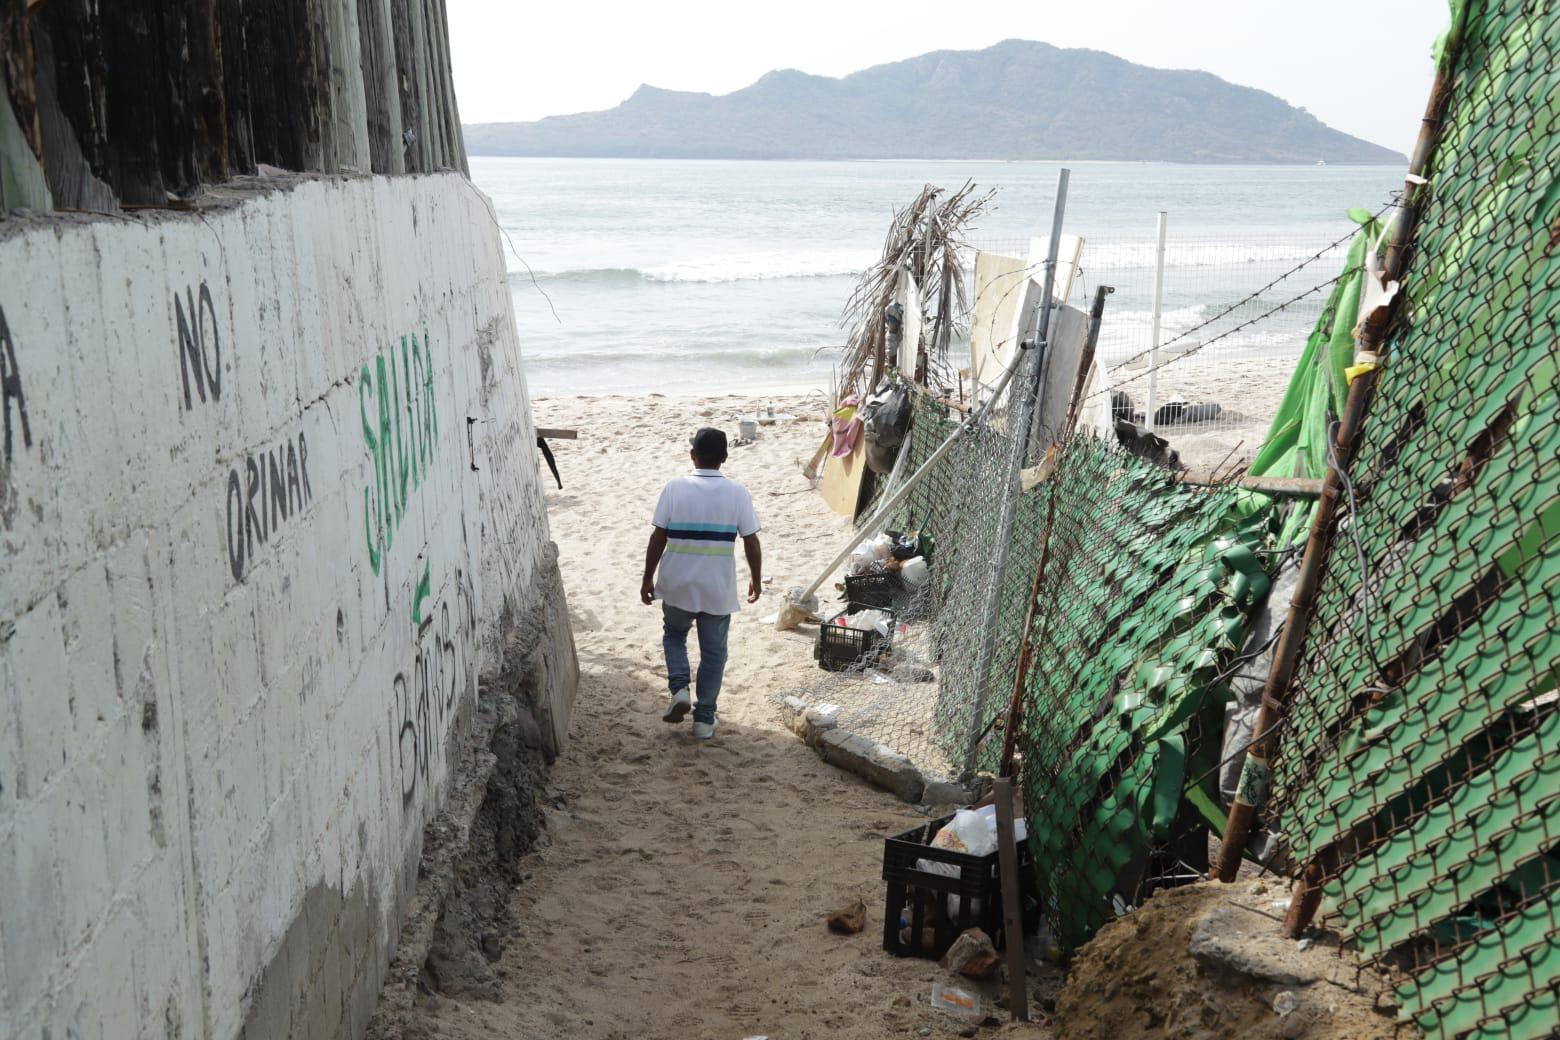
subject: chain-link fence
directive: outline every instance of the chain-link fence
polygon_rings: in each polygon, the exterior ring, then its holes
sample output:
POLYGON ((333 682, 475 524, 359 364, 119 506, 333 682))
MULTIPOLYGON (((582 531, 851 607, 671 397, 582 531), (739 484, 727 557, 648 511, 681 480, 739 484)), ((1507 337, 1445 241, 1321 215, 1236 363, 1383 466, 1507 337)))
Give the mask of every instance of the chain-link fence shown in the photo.
MULTIPOLYGON (((1231 705, 1267 710, 1276 649, 1305 636, 1281 723, 1260 846, 1269 868, 1319 884, 1326 917, 1368 961, 1399 980, 1403 1017, 1433 1037, 1554 1036, 1560 1023, 1560 509, 1560 186, 1560 12, 1553 3, 1488 0, 1457 6, 1463 36, 1447 81, 1451 102, 1417 202, 1422 208, 1375 391, 1352 453, 1332 447, 1350 381, 1374 363, 1353 348, 1367 257, 1384 243, 1372 222, 1346 250, 1341 240, 1301 267, 1308 310, 1291 313, 1278 296, 1257 312, 1290 358, 1270 421, 1252 444, 1258 474, 1292 490, 1259 494, 1238 483, 1197 485, 1129 447, 1078 434, 1057 448, 1031 482, 1012 479, 1037 456, 1019 448, 1012 417, 1029 404, 1014 399, 968 430, 884 526, 933 536, 931 576, 901 602, 894 649, 840 673, 821 673, 804 698, 837 706, 840 724, 910 756, 926 773, 958 777, 999 768, 1009 719, 1045 915, 1065 950, 1160 887, 1208 876, 1210 839, 1222 833, 1246 739, 1232 739, 1231 705), (1336 516, 1305 552, 1320 578, 1287 616, 1307 526, 1318 512, 1317 486, 1338 487, 1336 516)), ((899 479, 925 461, 963 419, 956 405, 919 397, 899 479)))
MULTIPOLYGON (((1097 355, 1109 389, 1126 397, 1118 400, 1129 418, 1169 441, 1189 468, 1238 467, 1253 459, 1276 412, 1308 333, 1317 322, 1357 227, 1340 213, 1338 226, 1322 234, 1255 229, 1236 238, 1199 231, 1180 233, 1171 224, 1164 246, 1157 343, 1154 326, 1155 281, 1161 255, 1151 214, 1140 238, 1117 235, 1086 238, 1069 296, 1080 307, 1101 283, 1115 290, 1100 333, 1097 355)), ((1031 256, 1027 239, 977 239, 970 251, 981 250, 1022 258, 1031 256)))
MULTIPOLYGON (((995 715, 1006 708, 1026 589, 1016 589, 1017 576, 1032 571, 1034 537, 1033 496, 1022 495, 1020 472, 1029 449, 1019 431, 1028 430, 1034 404, 1036 351, 1020 353, 1015 375, 1002 395, 964 429, 953 449, 942 457, 881 525, 884 531, 921 536, 929 564, 926 580, 916 586, 892 574, 882 576, 890 585, 894 638, 846 667, 824 672, 787 693, 813 705, 835 706, 837 726, 876 741, 907 757, 930 779, 963 779, 974 773, 976 748, 995 715)), ((882 480, 874 502, 881 502, 910 478, 967 419, 958 407, 916 392, 909 438, 901 449, 894 478, 882 480)), ((847 610, 842 581, 839 602, 824 604, 825 619, 847 610)))
POLYGON ((1403 285, 1407 294, 1353 458, 1341 475, 1344 499, 1278 743, 1270 823, 1322 880, 1323 906, 1367 959, 1404 968, 1410 976, 1398 991, 1408 1016, 1431 1037, 1541 1037, 1560 1031, 1560 713, 1558 597, 1560 593, 1560 186, 1560 13, 1552 2, 1470 2, 1449 83, 1451 100, 1422 193, 1424 205, 1403 285))
POLYGON ((1028 634, 1035 651, 1023 677, 1018 742, 1022 750, 1021 783, 1030 820, 1031 843, 1053 933, 1065 948, 1075 947, 1111 916, 1139 903, 1156 888, 1196 878, 1207 871, 1209 827, 1222 821, 1218 782, 1227 683, 1269 584, 1266 556, 1278 511, 1229 485, 1211 488, 1184 484, 1160 466, 1090 437, 1076 437, 1061 450, 1054 476, 1039 490, 1048 500, 1039 541, 1045 559, 1028 634))
MULTIPOLYGON (((1045 498, 1040 487, 1022 493, 1018 473, 1051 443, 1029 445, 1022 460, 1016 430, 1033 407, 1033 373, 1021 372, 985 418, 966 429, 954 449, 943 457, 879 526, 888 531, 928 535, 933 549, 929 581, 917 589, 901 588, 893 605, 895 637, 847 668, 820 674, 784 694, 836 709, 838 725, 906 756, 927 776, 962 779, 996 766, 998 721, 1012 702, 1015 670, 1030 609, 1028 598, 1039 560, 1045 498)), ((880 479, 875 502, 881 502, 922 466, 963 421, 973 402, 955 403, 918 392, 909 436, 892 479, 880 479)), ((1296 341, 1291 354, 1305 348, 1307 329, 1291 328, 1293 317, 1284 307, 1270 307, 1242 320, 1259 335, 1296 341), (1267 332, 1268 321, 1282 324, 1267 332)), ((1297 269, 1325 289, 1337 282, 1306 262, 1297 269)), ((1109 334, 1115 312, 1106 307, 1099 342, 1109 334)), ((824 611, 829 618, 846 609, 843 595, 824 611)), ((1235 472, 1229 448, 1212 459, 1235 472)), ((1279 389, 1273 396, 1279 399, 1295 364, 1290 357, 1279 389)), ((1047 378, 1071 381, 1073 373, 1048 372, 1047 378)), ((1173 359, 1161 359, 1161 373, 1176 364, 1173 359)), ((1324 292, 1315 309, 1328 314, 1324 292)), ((1330 245, 1311 255, 1334 255, 1330 245)), ((1253 453, 1263 443, 1260 434, 1253 439, 1253 453)))

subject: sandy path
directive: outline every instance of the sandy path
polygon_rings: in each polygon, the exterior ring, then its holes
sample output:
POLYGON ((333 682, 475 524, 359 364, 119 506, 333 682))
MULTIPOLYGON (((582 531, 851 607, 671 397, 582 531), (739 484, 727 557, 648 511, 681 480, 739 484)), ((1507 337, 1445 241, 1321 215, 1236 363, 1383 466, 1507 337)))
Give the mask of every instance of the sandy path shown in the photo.
POLYGON ((581 440, 554 444, 565 489, 548 493, 553 534, 559 543, 583 674, 569 747, 553 768, 545 846, 531 855, 512 906, 519 924, 499 964, 509 996, 503 1004, 444 999, 418 1013, 417 1033, 456 1038, 800 1038, 956 1035, 963 1026, 926 1006, 935 964, 894 958, 881 950, 881 839, 925 819, 903 803, 827 766, 774 720, 774 696, 816 674, 807 635, 778 633, 758 620, 777 609, 782 589, 805 582, 841 545, 848 527, 810 491, 794 460, 809 455, 821 435, 821 399, 777 398, 777 407, 806 418, 771 428, 757 445, 733 450, 727 471, 751 489, 760 518, 770 592, 734 620, 719 734, 710 745, 694 744, 688 723, 670 727, 658 719, 665 692, 659 645, 659 611, 639 605, 637 591, 650 512, 663 481, 687 470, 686 438, 698 424, 715 423, 734 431, 740 398, 680 399, 651 397, 536 400, 537 425, 581 429, 581 440), (827 933, 822 915, 858 893, 869 907, 868 930, 851 938, 827 933))

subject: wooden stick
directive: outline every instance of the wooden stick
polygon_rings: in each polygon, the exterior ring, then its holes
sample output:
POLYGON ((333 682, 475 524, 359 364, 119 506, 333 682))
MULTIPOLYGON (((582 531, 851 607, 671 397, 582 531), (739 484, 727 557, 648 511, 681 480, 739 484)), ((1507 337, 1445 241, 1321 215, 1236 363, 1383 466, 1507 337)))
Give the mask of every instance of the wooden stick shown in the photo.
POLYGON ((1029 671, 1035 644, 1032 637, 1035 610, 1047 567, 1050 547, 1050 536, 1054 515, 1056 497, 1054 492, 1048 495, 1046 524, 1042 534, 1041 553, 1030 590, 1023 627, 1020 653, 1011 694, 1002 754, 999 765, 999 776, 1011 778, 1018 731, 1022 724, 1023 688, 1029 671))
POLYGON ((1291 478, 1243 475, 1222 480, 1210 472, 1192 471, 1179 478, 1182 483, 1198 486, 1218 487, 1228 484, 1244 489, 1274 495, 1292 497, 1320 497, 1324 481, 1316 478, 1291 478))
POLYGON ((574 440, 578 439, 578 431, 573 429, 536 428, 536 435, 548 439, 561 439, 574 440))
POLYGON ((994 797, 996 810, 1000 879, 1004 918, 1005 954, 1007 961, 1010 1011, 1015 1021, 1030 1021, 1025 966, 1024 941, 1015 830, 1012 781, 1006 777, 999 777, 994 782, 994 797))
MULTIPOLYGON (((1050 538, 1055 511, 1056 495, 1054 491, 1048 495, 1046 520, 1041 537, 1041 551, 1028 598, 1022 632, 1020 652, 1011 693, 1002 753, 999 765, 999 776, 1011 777, 1018 731, 1022 723, 1022 701, 1023 689, 1030 667, 1035 643, 1032 637, 1035 611, 1046 571, 1050 548, 1050 538)), ((1113 287, 1100 285, 1090 311, 1090 323, 1075 375, 1066 423, 1060 440, 1051 450, 1059 455, 1075 432, 1083 391, 1094 359, 1106 296, 1115 291, 1113 287)), ((1046 464, 1042 463, 1040 469, 1049 478, 1046 464)))
MULTIPOLYGON (((1278 745, 1278 728, 1288 711, 1291 688, 1333 540, 1335 511, 1344 489, 1339 470, 1350 465, 1379 371, 1375 364, 1378 352, 1385 350, 1387 330, 1407 294, 1400 292, 1388 303, 1386 316, 1367 322, 1356 342, 1356 359, 1369 358, 1373 364, 1349 383, 1347 400, 1334 443, 1338 466, 1328 467, 1284 625, 1276 647, 1233 803, 1230 809, 1213 874, 1225 883, 1235 881, 1259 805, 1265 800, 1271 777, 1271 763, 1278 745)), ((1442 120, 1451 95, 1454 78, 1453 60, 1448 57, 1437 71, 1390 238, 1382 281, 1402 280, 1423 197, 1424 174, 1439 138, 1442 120)), ((1292 937, 1310 924, 1300 909, 1285 922, 1292 937)), ((1309 885, 1301 896, 1303 906, 1313 913, 1320 900, 1311 897, 1309 885)), ((1361 638, 1374 638, 1367 631, 1361 638)))
POLYGON ((833 443, 832 427, 822 441, 820 445, 803 469, 803 475, 810 479, 816 479, 819 475, 823 466, 826 462, 826 457, 833 443))

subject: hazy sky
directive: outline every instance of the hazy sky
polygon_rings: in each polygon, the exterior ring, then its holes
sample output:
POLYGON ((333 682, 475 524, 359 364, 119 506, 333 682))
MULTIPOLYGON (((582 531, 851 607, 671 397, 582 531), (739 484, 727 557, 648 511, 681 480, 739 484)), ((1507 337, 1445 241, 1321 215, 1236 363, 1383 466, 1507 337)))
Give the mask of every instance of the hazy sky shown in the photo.
POLYGON ((548 115, 611 108, 644 82, 664 88, 725 93, 746 85, 773 68, 793 68, 831 77, 938 49, 977 49, 1011 37, 1107 51, 1144 65, 1207 70, 1235 83, 1266 89, 1339 129, 1406 152, 1414 140, 1432 75, 1429 47, 1447 21, 1447 0, 1109 0, 1103 3, 1057 3, 1050 0, 988 0, 966 4, 917 0, 797 0, 761 5, 741 0, 660 0, 534 3, 514 0, 447 0, 458 101, 463 122, 524 121, 548 115))

